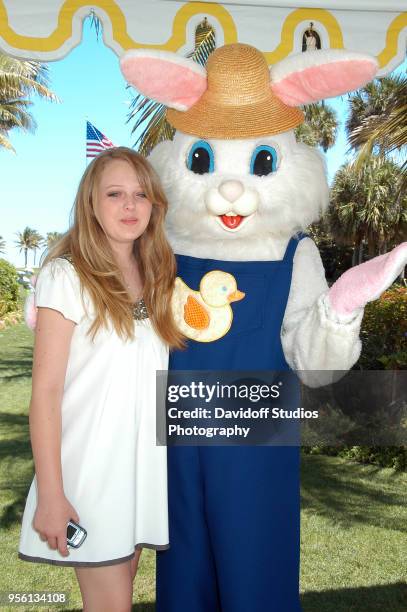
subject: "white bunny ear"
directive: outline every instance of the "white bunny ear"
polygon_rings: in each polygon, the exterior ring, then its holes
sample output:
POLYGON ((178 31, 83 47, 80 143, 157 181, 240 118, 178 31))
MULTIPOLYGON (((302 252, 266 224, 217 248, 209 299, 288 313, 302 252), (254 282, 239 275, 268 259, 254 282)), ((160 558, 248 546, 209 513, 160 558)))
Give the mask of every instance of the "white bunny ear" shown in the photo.
POLYGON ((379 68, 376 58, 370 55, 336 49, 322 50, 308 51, 286 58, 270 69, 272 91, 288 106, 297 106, 314 102, 327 98, 337 96, 363 86, 375 76, 379 68))
POLYGON ((207 88, 207 75, 205 69, 192 60, 184 58, 174 53, 143 49, 141 50, 133 50, 125 53, 120 60, 120 66, 125 79, 141 93, 146 96, 171 108, 181 111, 188 110, 202 95, 207 88))

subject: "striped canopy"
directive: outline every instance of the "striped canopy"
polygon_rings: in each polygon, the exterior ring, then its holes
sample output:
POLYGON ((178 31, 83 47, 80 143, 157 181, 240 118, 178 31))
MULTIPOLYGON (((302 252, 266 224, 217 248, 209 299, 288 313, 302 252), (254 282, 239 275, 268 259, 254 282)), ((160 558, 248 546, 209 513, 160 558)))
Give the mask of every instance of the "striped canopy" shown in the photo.
POLYGON ((370 53, 377 57, 381 68, 379 75, 387 74, 404 60, 406 51, 407 19, 406 0, 225 0, 220 3, 164 0, 54 0, 0 0, 0 49, 14 56, 45 61, 59 60, 81 42, 82 22, 92 11, 102 23, 104 42, 120 56, 127 49, 144 47, 177 52, 184 56, 193 50, 196 31, 205 18, 215 32, 216 46, 238 41, 254 45, 263 51, 269 64, 273 64, 288 55, 314 48, 342 48, 370 53))

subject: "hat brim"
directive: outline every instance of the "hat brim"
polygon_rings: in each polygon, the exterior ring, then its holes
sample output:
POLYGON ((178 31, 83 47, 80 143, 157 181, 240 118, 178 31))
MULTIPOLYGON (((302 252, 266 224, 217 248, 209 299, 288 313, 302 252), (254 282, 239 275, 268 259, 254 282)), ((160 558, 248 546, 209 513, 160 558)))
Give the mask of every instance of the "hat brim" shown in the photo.
POLYGON ((183 112, 172 109, 167 109, 167 119, 171 125, 182 132, 203 138, 226 139, 239 139, 276 134, 291 130, 301 124, 304 120, 303 112, 299 108, 287 106, 271 93, 270 89, 270 96, 263 100, 254 104, 246 105, 221 105, 210 100, 205 93, 189 110, 183 112))

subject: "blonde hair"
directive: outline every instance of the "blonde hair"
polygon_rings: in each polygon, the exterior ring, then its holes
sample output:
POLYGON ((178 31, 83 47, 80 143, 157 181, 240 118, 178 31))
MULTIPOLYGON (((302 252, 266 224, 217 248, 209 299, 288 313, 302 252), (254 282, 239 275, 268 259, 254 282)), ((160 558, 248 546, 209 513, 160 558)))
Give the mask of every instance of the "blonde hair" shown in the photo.
POLYGON ((70 229, 46 256, 44 264, 60 256, 69 255, 81 282, 82 291, 87 290, 94 305, 96 316, 89 331, 93 339, 100 327, 106 327, 109 320, 120 337, 129 339, 134 337, 133 303, 124 285, 122 275, 115 259, 107 237, 96 217, 94 209, 101 175, 107 164, 113 160, 122 160, 128 162, 136 172, 141 187, 152 204, 151 216, 146 231, 134 242, 134 253, 137 258, 143 285, 143 298, 146 305, 149 317, 156 332, 170 347, 179 348, 184 346, 183 337, 174 320, 171 309, 171 299, 176 273, 175 257, 164 234, 164 220, 168 205, 166 198, 157 175, 151 166, 141 155, 126 147, 117 147, 102 152, 88 166, 80 182, 73 209, 73 221, 70 229))

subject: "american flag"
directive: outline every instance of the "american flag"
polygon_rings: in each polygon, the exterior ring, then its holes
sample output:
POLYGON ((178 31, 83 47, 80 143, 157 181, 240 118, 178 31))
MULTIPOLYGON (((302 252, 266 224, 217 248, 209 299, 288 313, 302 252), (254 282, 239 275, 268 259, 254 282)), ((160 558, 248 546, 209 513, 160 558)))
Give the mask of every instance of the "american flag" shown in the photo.
POLYGON ((86 127, 86 158, 95 158, 101 151, 117 146, 102 133, 92 124, 87 120, 86 127))

